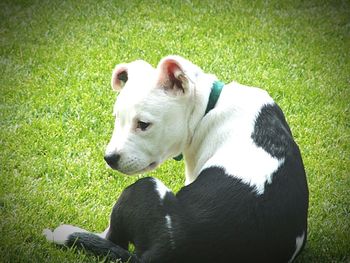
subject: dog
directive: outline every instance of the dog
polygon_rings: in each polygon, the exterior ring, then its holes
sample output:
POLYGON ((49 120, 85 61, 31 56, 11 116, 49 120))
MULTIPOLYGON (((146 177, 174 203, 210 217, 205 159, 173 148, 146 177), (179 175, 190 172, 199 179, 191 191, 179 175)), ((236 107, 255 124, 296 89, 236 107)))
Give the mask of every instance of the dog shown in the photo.
POLYGON ((292 262, 303 249, 307 236, 308 190, 306 175, 300 152, 281 109, 265 91, 258 88, 245 86, 235 82, 225 85, 212 74, 208 74, 183 57, 172 55, 162 59, 156 68, 141 60, 119 65, 113 70, 111 82, 113 89, 119 92, 114 109, 115 127, 104 157, 110 167, 128 175, 139 174, 154 169, 169 158, 184 156, 185 164, 185 186, 175 195, 160 180, 148 177, 140 179, 125 189, 112 209, 109 226, 103 233, 95 234, 74 226, 62 225, 52 231, 48 229, 43 231, 48 240, 61 245, 79 247, 110 260, 120 260, 124 262, 292 262), (134 252, 127 251, 130 243, 134 245, 134 252))

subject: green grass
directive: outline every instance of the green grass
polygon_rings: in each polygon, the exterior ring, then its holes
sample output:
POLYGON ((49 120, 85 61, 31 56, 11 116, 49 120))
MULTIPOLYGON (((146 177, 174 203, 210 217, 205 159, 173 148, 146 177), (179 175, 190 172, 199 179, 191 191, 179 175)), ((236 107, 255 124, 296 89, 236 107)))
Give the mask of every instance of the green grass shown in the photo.
MULTIPOLYGON (((58 248, 46 242, 41 234, 44 227, 54 228, 62 223, 74 224, 93 231, 103 231, 107 224, 110 210, 123 188, 135 181, 138 177, 125 177, 107 168, 103 160, 104 148, 110 138, 113 123, 112 108, 115 96, 110 87, 110 74, 115 64, 141 58, 155 65, 164 55, 181 54, 226 82, 234 80, 266 89, 283 109, 302 152, 308 178, 310 193, 309 226, 308 244, 298 262, 350 262, 350 5, 349 1, 243 1, 103 1, 9 1, 0 2, 0 69, 1 73, 0 116, 0 262, 89 262, 98 260, 84 254, 58 248)), ((155 171, 147 174, 159 178, 176 192, 184 182, 182 163, 168 161, 155 171)))

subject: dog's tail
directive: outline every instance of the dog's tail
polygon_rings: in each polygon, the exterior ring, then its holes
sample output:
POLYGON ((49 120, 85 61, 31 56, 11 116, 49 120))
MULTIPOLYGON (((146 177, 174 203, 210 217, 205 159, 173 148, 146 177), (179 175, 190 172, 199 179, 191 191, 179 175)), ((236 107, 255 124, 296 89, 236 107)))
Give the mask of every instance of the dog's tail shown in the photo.
POLYGON ((67 241, 66 239, 65 245, 69 247, 75 247, 79 249, 83 249, 88 252, 93 254, 96 256, 103 257, 107 261, 115 261, 120 260, 124 263, 124 262, 133 263, 139 263, 141 262, 135 254, 133 254, 119 246, 110 241, 92 233, 84 232, 85 233, 80 232, 76 232, 69 235, 67 241))

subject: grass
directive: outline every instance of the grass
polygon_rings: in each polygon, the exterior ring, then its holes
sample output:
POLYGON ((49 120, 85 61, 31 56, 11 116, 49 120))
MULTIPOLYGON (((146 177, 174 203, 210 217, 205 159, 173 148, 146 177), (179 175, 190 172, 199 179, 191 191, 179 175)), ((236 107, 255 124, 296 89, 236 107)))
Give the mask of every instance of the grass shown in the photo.
MULTIPOLYGON (((233 80, 267 89, 283 109, 302 152, 308 178, 310 193, 309 226, 308 243, 298 262, 350 262, 350 60, 350 3, 346 1, 291 1, 122 1, 9 1, 0 2, 0 69, 1 73, 0 102, 0 262, 89 262, 98 260, 85 254, 58 248, 46 242, 41 235, 43 228, 53 228, 62 223, 74 224, 93 231, 102 231, 107 226, 110 209, 123 188, 135 181, 138 177, 125 177, 106 168, 103 159, 104 148, 111 134, 113 122, 112 107, 115 97, 109 86, 111 71, 115 64, 141 58, 155 65, 164 56, 170 54, 183 55, 226 82, 233 80)), ((183 164, 169 161, 155 171, 147 174, 159 178, 175 192, 183 186, 183 164)))

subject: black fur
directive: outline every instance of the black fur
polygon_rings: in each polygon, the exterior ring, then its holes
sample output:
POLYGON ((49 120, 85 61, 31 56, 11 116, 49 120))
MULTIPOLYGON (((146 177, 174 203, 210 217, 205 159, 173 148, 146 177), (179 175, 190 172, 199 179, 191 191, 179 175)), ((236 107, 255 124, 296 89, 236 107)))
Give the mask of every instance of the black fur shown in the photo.
POLYGON ((271 184, 265 183, 265 192, 259 196, 253 188, 232 175, 227 175, 221 167, 211 167, 204 170, 192 184, 184 187, 175 195, 169 191, 162 200, 156 189, 155 178, 144 178, 125 189, 112 210, 110 228, 105 239, 87 234, 72 234, 67 245, 75 244, 99 255, 107 255, 111 259, 120 258, 124 261, 135 262, 289 262, 296 248, 296 237, 305 234, 304 245, 306 240, 307 230, 308 190, 304 168, 298 147, 294 141, 290 130, 282 112, 277 105, 268 105, 263 107, 256 120, 255 129, 251 136, 255 143, 276 158, 284 158, 284 163, 273 175, 271 184), (135 255, 127 251, 129 242, 135 244, 135 255), (167 224, 166 215, 171 219, 171 229, 167 224))
POLYGON ((140 262, 136 255, 132 254, 126 250, 116 245, 112 242, 96 235, 91 233, 72 233, 66 242, 67 247, 71 247, 75 246, 78 248, 83 249, 97 256, 101 256, 107 260, 110 261, 122 260, 124 262, 135 263, 140 262))
POLYGON ((292 137, 291 131, 285 119, 283 112, 277 104, 268 104, 263 107, 260 112, 255 122, 254 132, 251 137, 257 145, 263 148, 263 149, 274 157, 278 158, 282 158, 291 150, 296 146, 297 147, 292 137))

